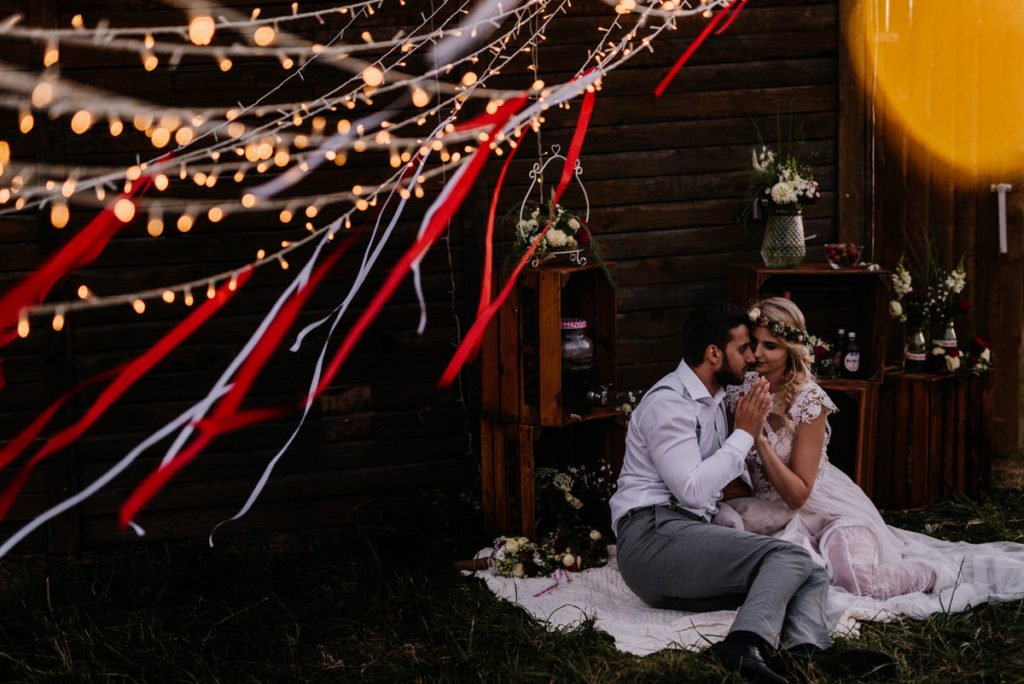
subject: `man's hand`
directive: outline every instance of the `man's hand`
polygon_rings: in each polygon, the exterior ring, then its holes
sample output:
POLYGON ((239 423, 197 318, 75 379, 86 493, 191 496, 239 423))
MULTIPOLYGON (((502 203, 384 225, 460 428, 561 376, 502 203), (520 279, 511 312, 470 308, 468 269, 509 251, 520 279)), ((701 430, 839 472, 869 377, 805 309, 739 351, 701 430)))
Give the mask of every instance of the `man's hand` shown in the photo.
POLYGON ((751 496, 751 489, 742 479, 736 478, 727 484, 723 491, 723 500, 727 500, 732 499, 751 496))
POLYGON ((769 382, 764 378, 758 378, 748 393, 740 398, 737 404, 734 423, 735 429, 741 429, 753 436, 757 436, 762 431, 765 419, 772 406, 772 397, 769 390, 769 382))

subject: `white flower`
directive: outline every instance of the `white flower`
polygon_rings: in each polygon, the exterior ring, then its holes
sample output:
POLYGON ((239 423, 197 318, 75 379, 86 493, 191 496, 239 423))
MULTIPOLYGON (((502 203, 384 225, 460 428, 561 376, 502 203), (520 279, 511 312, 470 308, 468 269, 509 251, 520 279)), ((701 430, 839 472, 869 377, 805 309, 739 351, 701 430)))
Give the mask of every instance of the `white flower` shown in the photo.
POLYGON ((756 307, 749 310, 748 314, 751 321, 757 321, 761 314, 761 310, 756 307))
POLYGON ((602 536, 601 532, 595 529, 590 531, 590 539, 596 541, 601 540, 602 536))
POLYGON ((773 202, 780 205, 795 203, 797 200, 797 194, 793 185, 785 181, 780 181, 771 188, 771 197, 773 202))
POLYGON ((519 549, 519 545, 515 539, 510 539, 506 541, 505 548, 506 553, 512 554, 516 553, 519 549))
POLYGON ((898 318, 903 315, 903 311, 902 306, 900 302, 896 300, 891 300, 889 306, 889 312, 890 316, 894 318, 898 318))
POLYGON ((959 357, 946 356, 945 361, 947 369, 951 372, 954 372, 959 369, 961 364, 959 357))
POLYGON ((578 510, 583 507, 583 502, 579 499, 573 496, 569 501, 570 505, 574 508, 578 510))
POLYGON ((932 348, 931 353, 932 355, 937 356, 941 356, 945 353, 943 348, 937 346, 932 348))
POLYGON ((580 228, 580 222, 575 218, 570 218, 568 221, 568 225, 574 232, 580 228))
POLYGON ((576 247, 578 243, 574 237, 569 236, 566 240, 566 245, 572 247, 576 247))
POLYGON ((524 567, 522 563, 517 563, 513 569, 513 577, 520 578, 524 577, 525 573, 524 567))
POLYGON ((981 360, 986 362, 990 361, 991 355, 989 349, 985 349, 980 353, 979 357, 981 360))
POLYGON ((568 236, 559 229, 549 229, 546 235, 546 238, 549 244, 554 247, 566 246, 568 236))
POLYGON ((575 556, 570 553, 563 554, 562 562, 565 567, 572 567, 576 562, 575 556))

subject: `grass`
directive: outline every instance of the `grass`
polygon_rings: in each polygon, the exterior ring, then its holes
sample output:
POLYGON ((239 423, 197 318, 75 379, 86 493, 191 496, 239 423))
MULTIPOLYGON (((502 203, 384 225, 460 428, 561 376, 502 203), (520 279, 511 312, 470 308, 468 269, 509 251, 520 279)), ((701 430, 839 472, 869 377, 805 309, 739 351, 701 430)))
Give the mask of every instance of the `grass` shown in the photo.
MULTIPOLYGON (((609 637, 587 623, 569 631, 549 632, 514 606, 494 599, 479 580, 461 579, 451 564, 481 547, 484 536, 466 521, 475 519, 471 512, 435 492, 428 492, 381 517, 317 535, 236 539, 210 550, 200 543, 127 547, 70 558, 24 557, 4 560, 0 574, 0 681, 395 681, 582 682, 739 681, 686 653, 666 651, 642 659, 616 651, 609 637)), ((865 626, 857 645, 882 648, 898 657, 902 680, 920 682, 1024 681, 1024 602, 987 605, 965 613, 865 626)), ((1002 489, 977 502, 963 500, 887 517, 897 524, 952 539, 1024 541, 1024 489, 1002 489)))

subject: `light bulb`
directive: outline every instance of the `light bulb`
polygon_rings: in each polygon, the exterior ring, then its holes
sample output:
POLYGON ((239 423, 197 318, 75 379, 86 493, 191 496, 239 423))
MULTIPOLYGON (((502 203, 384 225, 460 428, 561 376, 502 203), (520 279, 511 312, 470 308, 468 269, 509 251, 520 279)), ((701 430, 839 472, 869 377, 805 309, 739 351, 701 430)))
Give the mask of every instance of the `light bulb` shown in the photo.
POLYGON ((145 312, 146 306, 144 300, 140 299, 135 299, 132 303, 132 308, 137 314, 141 314, 145 312))
POLYGON ((415 106, 421 108, 427 106, 430 102, 430 96, 423 88, 415 88, 412 94, 412 101, 415 106))
POLYGON ((17 332, 18 336, 22 338, 26 338, 29 334, 30 330, 30 325, 27 316, 22 315, 19 319, 17 328, 17 332))
POLYGON ((254 41, 258 46, 265 47, 273 43, 276 34, 273 28, 269 26, 262 26, 256 30, 253 37, 254 41))
POLYGON ((162 191, 166 190, 169 185, 169 180, 166 175, 161 173, 156 176, 154 180, 154 184, 158 191, 162 191))
POLYGON ((150 219, 147 225, 147 231, 150 236, 157 237, 163 233, 164 227, 162 219, 155 217, 150 219))
POLYGON ((52 326, 55 331, 60 332, 64 328, 65 320, 65 315, 59 311, 55 313, 52 322, 52 326))
POLYGON ((192 43, 198 46, 204 46, 210 44, 215 32, 215 23, 212 17, 208 16, 196 16, 189 22, 188 32, 189 38, 192 43))
POLYGON ((85 300, 92 295, 89 289, 86 285, 82 284, 77 289, 77 295, 80 299, 85 300))
POLYGON ((122 133, 124 128, 123 124, 120 119, 116 118, 110 119, 109 124, 109 129, 111 136, 116 137, 122 133))
POLYGON ((121 198, 115 203, 114 210, 115 216, 124 223, 131 221, 134 217, 136 208, 134 204, 129 198, 121 198))
POLYGON ((169 304, 174 302, 175 298, 175 294, 173 290, 165 290, 162 295, 163 301, 169 304))
POLYGON ((153 71, 159 65, 159 60, 155 54, 150 52, 144 52, 141 56, 142 63, 146 71, 153 71))
POLYGON ((383 72, 378 68, 374 66, 369 66, 363 72, 362 77, 366 85, 373 87, 379 86, 383 83, 384 77, 383 72))
POLYGON ((43 60, 44 67, 51 67, 59 61, 59 49, 56 44, 52 43, 47 46, 43 60))
POLYGON ((31 100, 33 107, 40 108, 46 107, 52 100, 54 95, 53 85, 46 81, 42 81, 34 87, 31 96, 31 100))
POLYGON ((189 232, 193 225, 193 220, 192 216, 186 213, 180 216, 177 221, 177 228, 180 232, 185 233, 189 232))
POLYGON ((211 207, 208 212, 208 217, 210 221, 215 223, 221 221, 224 215, 223 210, 219 207, 211 207))
POLYGON ((175 141, 178 145, 183 146, 188 145, 192 140, 194 136, 194 131, 188 126, 178 129, 175 135, 175 141))
POLYGON ((57 203, 52 206, 50 214, 51 223, 55 228, 60 229, 64 228, 67 224, 69 220, 69 209, 67 205, 63 203, 57 203))
POLYGON ((26 134, 31 131, 34 125, 34 116, 29 112, 23 111, 19 113, 19 129, 21 133, 26 134))

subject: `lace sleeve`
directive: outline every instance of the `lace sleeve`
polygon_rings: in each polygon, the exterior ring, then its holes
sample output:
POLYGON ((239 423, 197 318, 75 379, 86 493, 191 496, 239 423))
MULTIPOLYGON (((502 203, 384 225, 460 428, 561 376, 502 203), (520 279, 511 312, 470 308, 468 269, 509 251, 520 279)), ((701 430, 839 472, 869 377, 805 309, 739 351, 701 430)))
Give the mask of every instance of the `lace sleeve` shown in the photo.
POLYGON ((732 385, 726 387, 725 403, 727 411, 730 415, 734 414, 739 398, 749 391, 758 375, 755 371, 745 374, 742 385, 732 385))
POLYGON ((789 417, 796 423, 809 423, 818 417, 824 408, 827 416, 838 411, 835 404, 824 390, 814 382, 806 382, 798 391, 789 410, 789 417))

